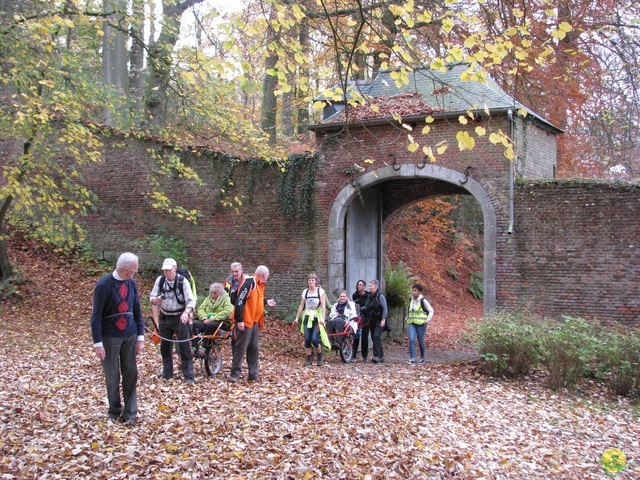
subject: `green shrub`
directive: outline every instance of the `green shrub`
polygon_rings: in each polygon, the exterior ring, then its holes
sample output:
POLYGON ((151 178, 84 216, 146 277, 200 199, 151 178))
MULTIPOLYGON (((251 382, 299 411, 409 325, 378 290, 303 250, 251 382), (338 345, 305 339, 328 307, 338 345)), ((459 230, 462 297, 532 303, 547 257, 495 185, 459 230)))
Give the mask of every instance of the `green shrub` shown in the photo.
POLYGON ((0 280, 0 300, 6 300, 13 296, 21 297, 19 286, 24 284, 28 282, 24 275, 24 272, 20 269, 15 268, 13 272, 12 276, 4 280, 0 280))
POLYGON ((585 376, 594 376, 607 384, 609 389, 617 395, 630 396, 640 396, 640 332, 627 327, 602 328, 598 323, 565 316, 562 321, 541 318, 526 310, 516 311, 497 311, 482 320, 472 320, 464 340, 474 345, 480 355, 483 371, 489 375, 505 377, 517 377, 527 373, 540 364, 544 365, 548 373, 547 386, 553 389, 572 388, 585 376))
POLYGON ((613 393, 624 396, 640 396, 640 333, 630 329, 619 328, 605 333, 601 336, 597 351, 598 363, 598 377, 606 382, 613 393))
POLYGON ((148 253, 148 261, 146 263, 149 267, 140 272, 148 276, 152 276, 160 273, 160 267, 164 258, 173 257, 179 266, 183 265, 189 267, 188 262, 188 248, 185 240, 168 235, 167 230, 163 229, 157 233, 146 236, 135 242, 135 246, 148 253))
POLYGON ((385 297, 389 308, 404 307, 411 301, 411 288, 417 279, 413 274, 410 268, 404 266, 401 260, 395 267, 391 265, 389 261, 386 261, 384 270, 385 288, 385 297))
POLYGON ((549 387, 555 390, 565 388, 572 389, 587 372, 590 364, 595 361, 598 346, 597 329, 594 324, 580 318, 564 317, 562 321, 547 323, 548 329, 542 338, 542 362, 547 368, 549 375, 547 382, 549 387))
POLYGON ((470 277, 470 283, 468 289, 471 293, 476 299, 483 299, 484 287, 484 277, 483 273, 479 272, 480 273, 471 273, 470 277))
POLYGON ((498 311, 471 325, 471 338, 481 356, 482 368, 489 375, 497 376, 514 377, 525 375, 535 368, 540 359, 540 339, 543 320, 527 311, 519 312, 498 311))

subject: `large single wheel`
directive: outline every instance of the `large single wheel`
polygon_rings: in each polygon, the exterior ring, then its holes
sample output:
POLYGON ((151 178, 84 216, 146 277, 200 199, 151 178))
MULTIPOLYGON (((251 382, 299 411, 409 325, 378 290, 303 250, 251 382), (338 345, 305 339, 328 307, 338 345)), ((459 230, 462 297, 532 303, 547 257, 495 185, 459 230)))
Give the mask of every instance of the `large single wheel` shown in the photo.
POLYGON ((217 374, 221 370, 222 364, 221 345, 214 342, 211 348, 207 348, 205 351, 205 355, 204 362, 206 371, 209 376, 213 376, 217 374))
POLYGON ((344 363, 350 363, 353 357, 353 353, 354 335, 350 333, 343 336, 342 340, 342 344, 340 348, 340 354, 341 358, 344 363))

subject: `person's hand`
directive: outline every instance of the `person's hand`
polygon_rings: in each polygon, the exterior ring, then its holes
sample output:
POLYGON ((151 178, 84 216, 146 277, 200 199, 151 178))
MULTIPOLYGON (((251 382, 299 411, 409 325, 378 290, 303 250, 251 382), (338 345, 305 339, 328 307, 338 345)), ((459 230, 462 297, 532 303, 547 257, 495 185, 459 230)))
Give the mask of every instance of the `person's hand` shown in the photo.
POLYGON ((244 322, 238 322, 236 326, 237 326, 237 328, 241 331, 243 331, 245 328, 244 322))
POLYGON ((143 350, 144 346, 144 342, 142 341, 137 341, 136 346, 136 354, 140 354, 143 350))
POLYGON ((270 307, 274 307, 276 306, 276 302, 275 299, 271 299, 267 300, 267 305, 270 307))
POLYGON ((381 324, 380 322, 381 327, 384 327, 386 323, 386 319, 382 319, 381 324))
POLYGON ((191 317, 186 311, 182 313, 181 317, 180 317, 183 324, 187 324, 190 323, 191 319, 191 317))
POLYGON ((100 361, 103 361, 105 358, 105 352, 104 347, 100 346, 99 347, 95 347, 95 350, 96 354, 100 361))

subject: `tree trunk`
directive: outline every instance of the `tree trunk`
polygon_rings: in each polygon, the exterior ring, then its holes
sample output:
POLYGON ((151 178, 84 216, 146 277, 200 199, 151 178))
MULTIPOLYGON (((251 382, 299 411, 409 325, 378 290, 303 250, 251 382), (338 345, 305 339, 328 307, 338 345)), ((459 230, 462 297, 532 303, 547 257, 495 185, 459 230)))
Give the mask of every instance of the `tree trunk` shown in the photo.
MULTIPOLYGON (((308 102, 304 100, 304 97, 308 95, 308 92, 298 90, 298 104, 297 127, 297 131, 298 135, 311 135, 308 129, 309 121, 309 111, 308 102)), ((308 19, 304 19, 303 23, 300 26, 299 40, 304 55, 309 56, 311 48, 310 41, 310 29, 308 19)), ((305 68, 299 72, 299 76, 303 76, 308 84, 310 75, 308 66, 305 66, 305 68)))
POLYGON ((4 281, 10 278, 13 274, 13 270, 10 262, 8 256, 6 234, 6 214, 14 197, 10 196, 5 198, 0 208, 0 281, 4 281))
MULTIPOLYGON (((275 93, 277 87, 278 81, 277 77, 266 73, 263 84, 263 93, 261 111, 261 127, 264 132, 268 134, 268 143, 272 146, 276 144, 276 129, 277 107, 277 99, 275 93)), ((276 67, 278 57, 276 54, 272 54, 267 57, 265 64, 265 72, 276 67)), ((270 33, 267 43, 271 43, 274 39, 274 34, 270 33)))
POLYGON ((142 115, 143 107, 143 80, 144 58, 143 42, 144 38, 144 22, 145 18, 144 11, 144 0, 132 0, 132 15, 134 22, 131 26, 131 33, 132 41, 129 53, 130 64, 129 67, 129 97, 133 105, 134 117, 138 118, 142 115))
MULTIPOLYGON (((294 91, 293 89, 282 95, 282 111, 281 118, 282 130, 282 134, 287 138, 293 138, 294 132, 294 123, 293 112, 294 108, 293 105, 294 91)), ((294 80, 290 78, 288 81, 291 85, 294 80)))
POLYGON ((177 4, 175 0, 163 0, 163 19, 161 31, 158 39, 154 44, 150 52, 149 61, 150 71, 145 106, 146 111, 150 125, 154 127, 162 127, 165 123, 165 113, 167 101, 167 92, 172 64, 172 54, 179 37, 182 14, 190 7, 200 3, 205 0, 187 0, 177 4))
MULTIPOLYGON (((119 94, 123 94, 128 91, 127 46, 127 39, 125 35, 126 25, 124 25, 126 8, 126 1, 120 0, 104 0, 103 5, 103 12, 106 14, 112 13, 108 15, 103 23, 103 76, 105 84, 109 87, 114 87, 119 94), (119 30, 110 25, 119 25, 119 30)), ((114 126, 113 113, 107 105, 104 112, 105 118, 105 125, 114 126)))

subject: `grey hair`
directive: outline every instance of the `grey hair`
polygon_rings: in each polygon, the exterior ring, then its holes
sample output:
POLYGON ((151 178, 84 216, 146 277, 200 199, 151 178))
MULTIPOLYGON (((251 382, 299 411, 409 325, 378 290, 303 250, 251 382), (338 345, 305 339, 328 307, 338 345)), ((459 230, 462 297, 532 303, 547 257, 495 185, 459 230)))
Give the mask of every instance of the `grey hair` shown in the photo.
POLYGON ((236 267, 240 269, 240 270, 244 270, 243 269, 242 265, 238 262, 233 262, 230 266, 232 269, 236 267))
POLYGON ((264 274, 269 275, 269 269, 265 266, 263 265, 261 265, 257 267, 255 273, 258 274, 264 274))
POLYGON ((124 252, 118 257, 116 265, 116 269, 121 269, 129 267, 138 262, 138 256, 130 252, 124 252))
POLYGON ((379 280, 375 279, 372 279, 368 282, 373 285, 379 290, 380 284, 379 280))
POLYGON ((209 288, 209 291, 212 292, 216 292, 220 294, 224 291, 224 286, 220 283, 215 282, 217 283, 212 283, 209 288))

